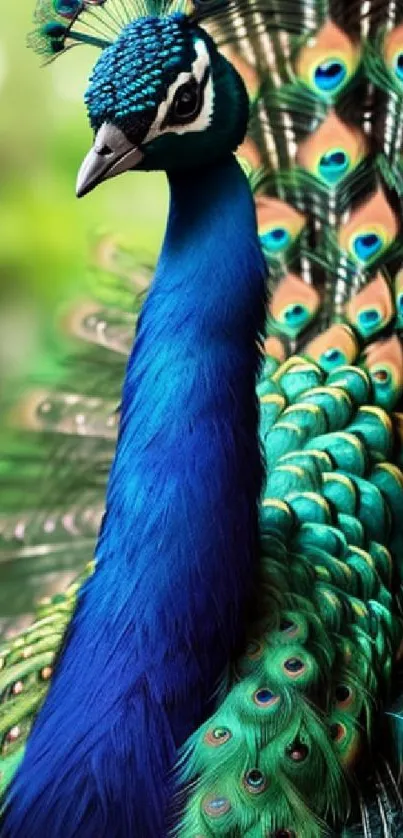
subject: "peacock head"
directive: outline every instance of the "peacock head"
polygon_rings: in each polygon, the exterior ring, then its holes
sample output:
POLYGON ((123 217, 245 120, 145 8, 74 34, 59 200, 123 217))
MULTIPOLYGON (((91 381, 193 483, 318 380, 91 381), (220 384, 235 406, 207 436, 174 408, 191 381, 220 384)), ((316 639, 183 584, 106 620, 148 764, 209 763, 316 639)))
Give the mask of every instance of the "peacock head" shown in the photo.
POLYGON ((95 136, 93 146, 83 163, 78 176, 77 195, 83 195, 103 181, 130 169, 183 170, 210 164, 234 151, 243 140, 248 120, 248 98, 243 82, 234 68, 218 50, 213 40, 200 25, 211 5, 216 9, 228 0, 194 0, 190 10, 190 0, 38 0, 37 18, 39 25, 34 35, 33 47, 54 57, 79 41, 89 42, 103 49, 94 68, 85 97, 90 121, 95 136))
POLYGON ((230 63, 220 54, 211 38, 199 27, 192 25, 184 14, 175 14, 164 18, 152 17, 139 19, 127 25, 115 43, 103 51, 93 71, 86 97, 90 122, 95 134, 95 141, 79 172, 77 193, 82 196, 100 182, 130 169, 183 169, 209 164, 236 149, 245 134, 248 112, 247 96, 242 82, 230 63))

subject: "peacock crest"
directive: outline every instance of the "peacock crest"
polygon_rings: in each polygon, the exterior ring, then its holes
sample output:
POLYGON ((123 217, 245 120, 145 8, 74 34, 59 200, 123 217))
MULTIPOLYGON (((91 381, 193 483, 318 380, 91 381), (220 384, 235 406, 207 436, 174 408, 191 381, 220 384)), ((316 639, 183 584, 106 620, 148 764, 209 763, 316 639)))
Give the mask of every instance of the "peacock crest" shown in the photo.
MULTIPOLYGON (((30 37, 29 44, 39 53, 51 58, 79 43, 87 44, 103 49, 112 44, 125 26, 138 19, 148 16, 160 16, 185 12, 188 5, 187 0, 146 0, 126 0, 72 0, 39 0, 35 14, 36 28, 30 37)), ((151 46, 152 37, 148 36, 150 43, 146 46, 151 46)))

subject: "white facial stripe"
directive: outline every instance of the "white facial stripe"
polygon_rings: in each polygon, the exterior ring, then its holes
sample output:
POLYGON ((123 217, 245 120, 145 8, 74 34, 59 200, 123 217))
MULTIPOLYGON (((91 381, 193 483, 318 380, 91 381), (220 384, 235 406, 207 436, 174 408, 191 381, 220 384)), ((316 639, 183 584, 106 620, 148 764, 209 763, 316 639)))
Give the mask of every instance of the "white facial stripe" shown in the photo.
POLYGON ((192 131, 203 131, 210 124, 213 108, 213 87, 211 73, 204 89, 204 99, 201 111, 195 120, 185 125, 168 126, 161 128, 174 98, 177 89, 193 77, 200 83, 210 62, 208 51, 204 42, 200 39, 195 42, 195 47, 197 56, 193 63, 191 72, 181 72, 176 80, 169 88, 166 99, 160 105, 156 117, 145 138, 143 144, 149 142, 158 136, 168 133, 175 133, 179 135, 192 131))

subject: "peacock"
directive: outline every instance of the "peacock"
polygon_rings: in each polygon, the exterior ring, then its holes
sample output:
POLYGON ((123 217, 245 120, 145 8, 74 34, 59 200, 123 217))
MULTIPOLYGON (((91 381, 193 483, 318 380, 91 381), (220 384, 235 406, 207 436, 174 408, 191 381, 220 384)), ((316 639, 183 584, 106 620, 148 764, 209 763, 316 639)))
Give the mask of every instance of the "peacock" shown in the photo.
POLYGON ((16 610, 28 612, 44 580, 34 570, 49 554, 71 573, 82 571, 65 592, 43 598, 29 627, 6 637, 0 650, 1 838, 330 838, 396 838, 403 835, 402 746, 403 411, 403 242, 401 231, 403 188, 403 6, 400 0, 106 0, 39 0, 30 44, 49 61, 82 41, 101 50, 85 97, 94 143, 78 174, 77 196, 128 170, 164 170, 171 196, 166 233, 155 271, 134 265, 109 244, 101 256, 118 275, 107 300, 83 304, 69 316, 69 327, 84 348, 64 377, 71 389, 43 389, 25 400, 21 414, 42 437, 42 447, 14 448, 0 475, 13 489, 1 523, 1 545, 11 560, 26 561, 27 593, 16 610), (38 485, 60 485, 47 510, 33 499, 25 510, 18 506, 18 472, 32 498, 38 485))

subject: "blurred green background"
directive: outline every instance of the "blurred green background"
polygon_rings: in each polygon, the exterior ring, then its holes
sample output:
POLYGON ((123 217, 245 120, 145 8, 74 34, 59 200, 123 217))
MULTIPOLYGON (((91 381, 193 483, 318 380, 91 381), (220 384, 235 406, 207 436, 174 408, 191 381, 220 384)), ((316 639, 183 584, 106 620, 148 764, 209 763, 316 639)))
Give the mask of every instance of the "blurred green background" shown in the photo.
POLYGON ((98 55, 97 50, 86 47, 76 47, 47 66, 26 45, 27 33, 31 30, 35 0, 15 0, 4 8, 0 36, 0 379, 22 373, 34 365, 37 352, 43 350, 44 338, 62 300, 82 292, 92 236, 99 233, 119 233, 127 244, 146 257, 155 257, 163 234, 167 205, 167 193, 164 176, 155 174, 129 173, 105 184, 80 201, 75 198, 75 181, 78 168, 92 141, 83 103, 83 95, 91 68, 98 55))

